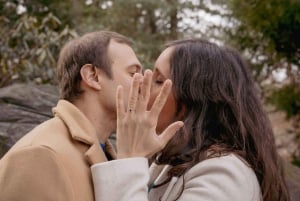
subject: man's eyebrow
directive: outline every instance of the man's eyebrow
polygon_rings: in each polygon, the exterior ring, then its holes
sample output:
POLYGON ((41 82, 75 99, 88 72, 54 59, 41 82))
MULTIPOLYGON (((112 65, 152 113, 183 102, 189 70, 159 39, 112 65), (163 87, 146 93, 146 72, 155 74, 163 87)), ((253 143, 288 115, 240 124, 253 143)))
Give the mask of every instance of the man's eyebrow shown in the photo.
POLYGON ((139 70, 143 70, 143 66, 142 68, 141 64, 137 63, 132 64, 128 65, 127 69, 128 68, 135 67, 139 70))

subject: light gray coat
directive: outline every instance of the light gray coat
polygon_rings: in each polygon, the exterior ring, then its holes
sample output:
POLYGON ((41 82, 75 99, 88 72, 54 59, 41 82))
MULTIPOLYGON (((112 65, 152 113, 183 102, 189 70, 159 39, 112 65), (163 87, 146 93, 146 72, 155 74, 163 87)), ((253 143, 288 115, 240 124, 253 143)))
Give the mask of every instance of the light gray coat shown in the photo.
POLYGON ((209 159, 199 163, 193 167, 182 176, 178 178, 174 176, 171 181, 164 185, 157 188, 151 188, 151 184, 159 184, 165 180, 170 166, 152 164, 149 171, 146 158, 132 158, 112 161, 96 164, 92 166, 92 173, 93 177, 96 201, 172 201, 179 197, 178 201, 261 201, 261 195, 260 187, 254 172, 243 160, 233 154, 209 159))

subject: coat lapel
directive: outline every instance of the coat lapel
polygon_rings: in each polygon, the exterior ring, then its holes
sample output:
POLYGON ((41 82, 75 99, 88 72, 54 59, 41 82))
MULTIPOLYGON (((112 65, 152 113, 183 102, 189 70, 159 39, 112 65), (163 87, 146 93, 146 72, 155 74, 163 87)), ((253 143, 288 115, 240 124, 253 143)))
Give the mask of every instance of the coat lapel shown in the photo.
POLYGON ((95 143, 91 145, 89 149, 84 153, 85 157, 91 167, 94 164, 101 162, 107 161, 107 158, 105 154, 98 143, 95 143))
POLYGON ((168 171, 170 170, 171 166, 167 165, 162 165, 152 164, 150 168, 150 174, 149 191, 149 195, 148 193, 149 200, 160 200, 166 196, 165 193, 168 188, 169 183, 168 183, 156 188, 153 188, 153 186, 161 184, 167 179, 168 175, 168 171))
MULTIPOLYGON (((60 118, 66 125, 73 140, 82 142, 89 147, 84 154, 84 156, 89 164, 90 165, 108 160, 104 152, 100 146, 99 142, 97 138, 96 131, 94 127, 82 112, 75 106, 71 103, 67 101, 63 100, 59 100, 57 107, 53 108, 53 112, 55 116, 60 118)), ((113 147, 107 140, 106 145, 106 150, 114 159, 116 155, 114 151, 113 147)))
MULTIPOLYGON (((85 157, 88 162, 90 165, 91 166, 97 163, 107 161, 107 158, 104 152, 98 143, 95 143, 90 146, 90 147, 85 153, 85 157)), ((112 144, 108 141, 106 141, 105 146, 105 151, 114 159, 116 159, 116 153, 112 144)))
POLYGON ((170 170, 171 166, 167 165, 158 165, 154 163, 152 163, 150 167, 149 174, 150 172, 150 177, 149 184, 156 184, 156 185, 162 182, 167 178, 168 172, 170 170))

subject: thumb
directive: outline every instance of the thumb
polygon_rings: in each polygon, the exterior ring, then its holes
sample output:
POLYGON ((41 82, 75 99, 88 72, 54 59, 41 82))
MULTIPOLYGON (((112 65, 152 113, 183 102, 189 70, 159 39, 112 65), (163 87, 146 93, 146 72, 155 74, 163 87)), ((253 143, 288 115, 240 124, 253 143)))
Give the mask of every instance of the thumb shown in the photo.
POLYGON ((183 128, 184 123, 182 121, 179 121, 175 122, 168 126, 159 136, 161 144, 161 149, 163 149, 169 141, 182 126, 183 128))

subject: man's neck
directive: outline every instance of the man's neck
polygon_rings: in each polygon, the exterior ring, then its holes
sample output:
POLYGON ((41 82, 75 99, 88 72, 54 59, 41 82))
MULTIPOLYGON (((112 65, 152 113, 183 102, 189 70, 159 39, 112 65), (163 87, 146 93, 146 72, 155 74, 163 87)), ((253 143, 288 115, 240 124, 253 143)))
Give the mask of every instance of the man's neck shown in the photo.
POLYGON ((96 131, 98 139, 100 143, 105 143, 105 142, 112 133, 115 132, 116 128, 116 118, 114 114, 114 112, 105 110, 104 108, 99 105, 92 103, 87 102, 89 101, 83 100, 76 100, 74 103, 78 108, 88 119, 94 127, 96 131))

